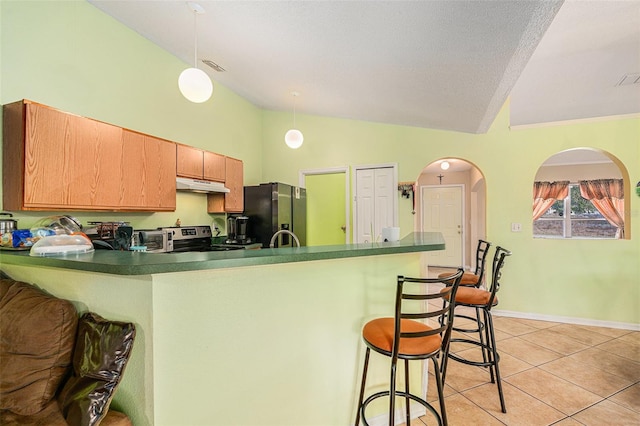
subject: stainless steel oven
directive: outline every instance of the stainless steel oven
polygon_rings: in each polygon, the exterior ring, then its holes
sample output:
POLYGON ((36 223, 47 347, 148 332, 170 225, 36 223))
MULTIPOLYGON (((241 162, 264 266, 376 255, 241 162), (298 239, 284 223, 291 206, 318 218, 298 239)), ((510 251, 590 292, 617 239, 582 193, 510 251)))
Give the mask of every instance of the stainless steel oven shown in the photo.
POLYGON ((160 228, 167 233, 172 241, 172 251, 175 252, 198 251, 205 251, 210 250, 212 233, 210 226, 206 225, 202 226, 188 226, 178 227, 160 228))

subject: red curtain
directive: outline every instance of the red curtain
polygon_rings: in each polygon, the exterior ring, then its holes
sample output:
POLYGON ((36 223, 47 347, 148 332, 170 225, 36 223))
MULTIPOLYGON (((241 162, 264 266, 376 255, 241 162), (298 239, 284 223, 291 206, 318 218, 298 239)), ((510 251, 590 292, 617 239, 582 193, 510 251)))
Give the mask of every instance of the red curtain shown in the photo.
POLYGON ((560 181, 556 182, 534 182, 533 195, 533 220, 535 221, 545 213, 557 200, 562 200, 568 196, 569 181, 560 181))
POLYGON ((616 238, 624 238, 624 202, 623 179, 598 179, 600 180, 579 181, 581 197, 589 200, 596 208, 610 223, 618 228, 616 238))

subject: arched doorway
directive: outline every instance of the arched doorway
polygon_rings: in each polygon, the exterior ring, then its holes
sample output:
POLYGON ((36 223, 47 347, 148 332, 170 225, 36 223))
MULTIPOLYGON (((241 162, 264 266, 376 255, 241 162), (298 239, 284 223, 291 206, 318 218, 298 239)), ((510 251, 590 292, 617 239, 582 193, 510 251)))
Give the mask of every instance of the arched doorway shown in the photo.
POLYGON ((429 253, 427 262, 429 266, 457 267, 462 266, 466 269, 474 269, 474 253, 478 239, 486 239, 486 189, 484 176, 475 165, 463 159, 453 158, 446 158, 435 161, 424 168, 416 181, 416 212, 414 222, 414 229, 419 232, 435 231, 443 233, 447 249, 443 252, 435 252, 429 253))

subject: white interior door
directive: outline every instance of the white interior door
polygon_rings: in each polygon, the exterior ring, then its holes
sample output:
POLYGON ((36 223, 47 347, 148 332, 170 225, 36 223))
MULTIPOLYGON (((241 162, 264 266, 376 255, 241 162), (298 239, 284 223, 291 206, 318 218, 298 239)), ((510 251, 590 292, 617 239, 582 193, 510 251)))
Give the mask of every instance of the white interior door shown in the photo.
POLYGON ((425 186, 421 188, 422 218, 422 232, 441 232, 445 241, 445 250, 429 252, 429 265, 436 266, 459 267, 463 265, 463 238, 464 234, 463 223, 463 187, 459 185, 444 186, 425 186))
POLYGON ((355 196, 355 226, 356 232, 355 239, 356 243, 374 242, 381 234, 382 228, 395 226, 396 220, 396 176, 394 167, 381 167, 377 168, 358 168, 355 172, 356 189, 355 196))

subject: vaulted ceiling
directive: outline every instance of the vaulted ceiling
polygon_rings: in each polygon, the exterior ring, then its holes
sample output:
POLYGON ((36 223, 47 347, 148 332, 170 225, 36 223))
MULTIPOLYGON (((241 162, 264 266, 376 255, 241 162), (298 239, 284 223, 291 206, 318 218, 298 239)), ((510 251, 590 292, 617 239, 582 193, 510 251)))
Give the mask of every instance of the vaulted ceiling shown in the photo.
POLYGON ((197 30, 198 66, 216 80, 263 109, 293 111, 295 91, 299 93, 295 101, 296 112, 327 116, 474 133, 485 133, 510 95, 513 124, 527 124, 590 117, 640 113, 640 84, 618 85, 627 74, 640 73, 640 1, 606 1, 500 0, 360 1, 196 1, 206 13, 196 15, 185 1, 143 1, 89 0, 92 4, 193 67, 194 61, 194 26, 197 30), (226 71, 217 71, 199 61, 208 59, 226 71))

